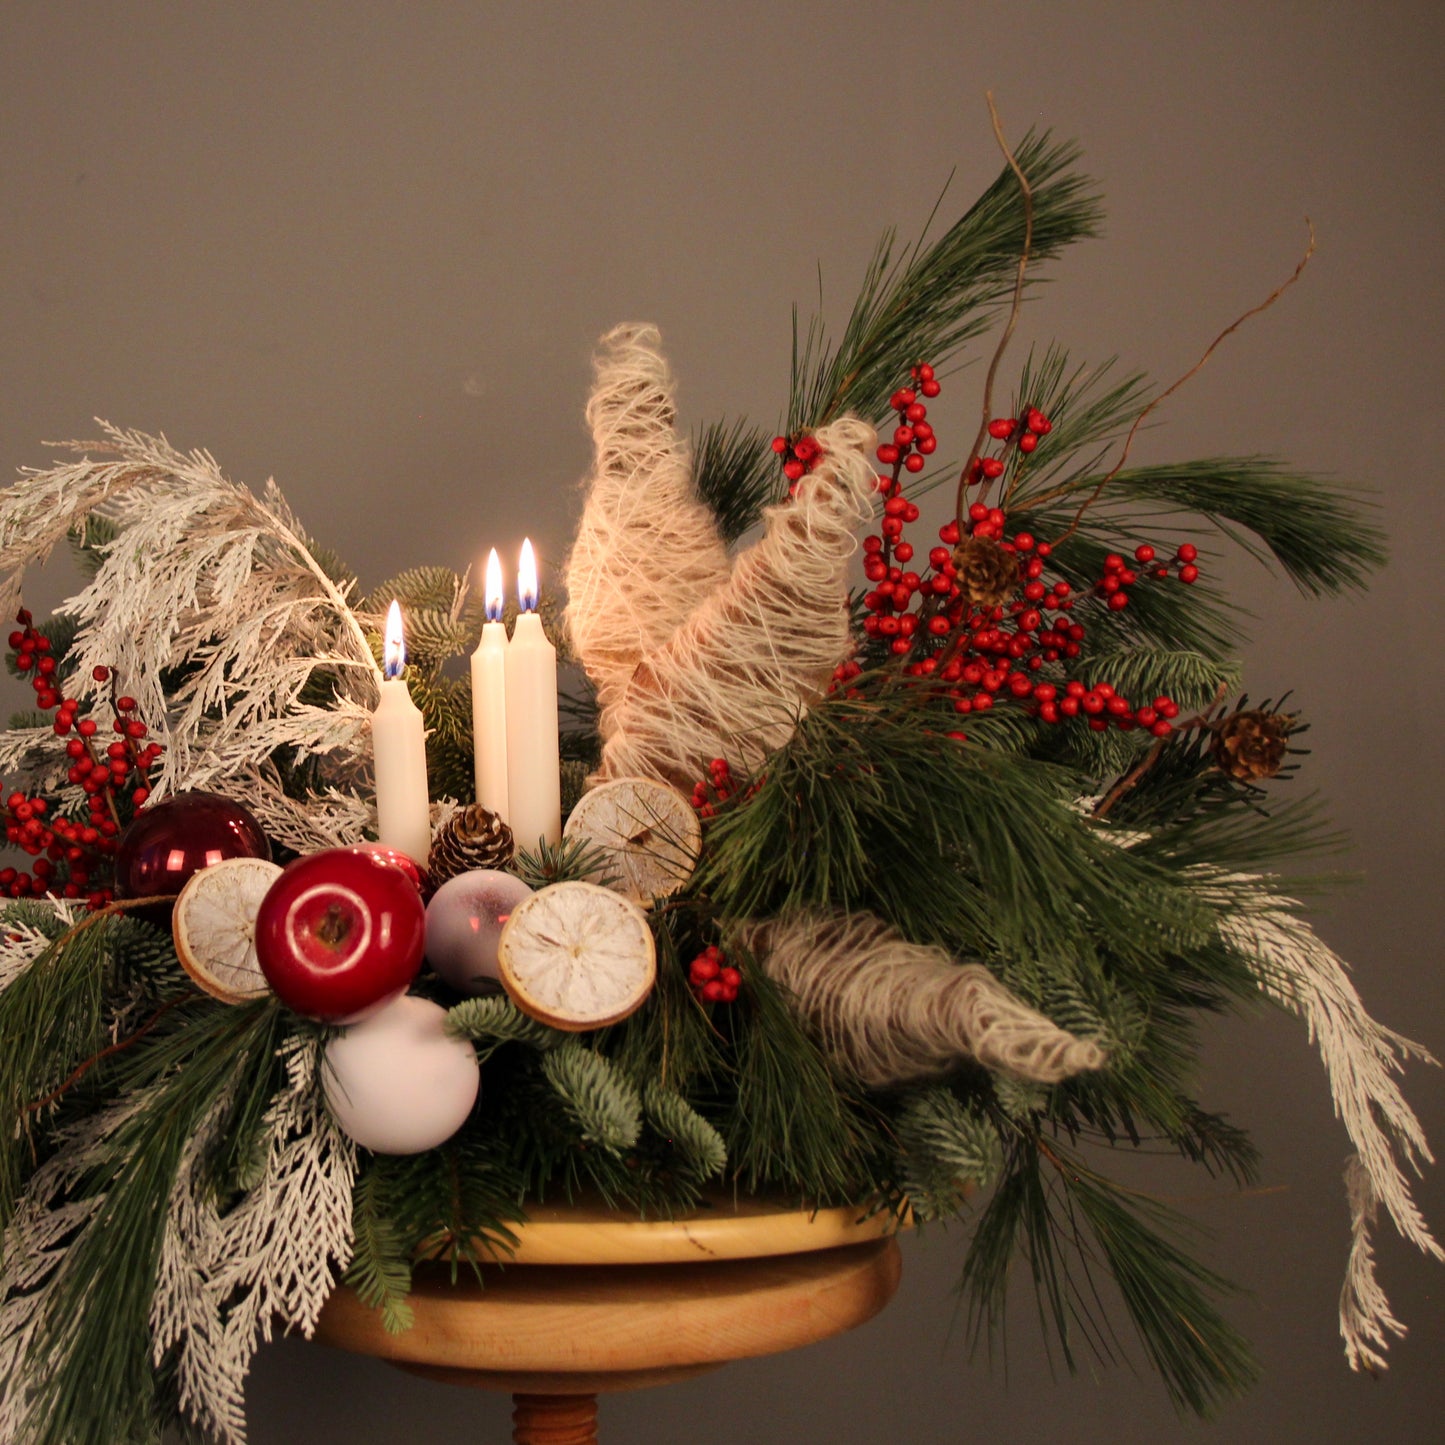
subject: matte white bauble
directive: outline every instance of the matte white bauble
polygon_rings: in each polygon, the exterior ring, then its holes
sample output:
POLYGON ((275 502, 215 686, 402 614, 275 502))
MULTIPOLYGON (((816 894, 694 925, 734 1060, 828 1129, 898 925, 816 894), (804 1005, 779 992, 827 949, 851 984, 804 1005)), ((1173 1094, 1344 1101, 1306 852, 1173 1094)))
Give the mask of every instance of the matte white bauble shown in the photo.
POLYGON ((378 1153, 403 1155, 424 1152, 449 1139, 467 1118, 479 1093, 480 1071, 474 1047, 468 1040, 454 1038, 445 1032, 446 1010, 431 1001, 403 995, 347 1029, 327 1043, 324 1072, 325 1098, 340 1128, 359 1145, 378 1153))
POLYGON ((426 916, 426 958, 435 972, 452 988, 472 996, 499 991, 498 949, 501 932, 513 910, 534 891, 511 873, 481 868, 463 873, 444 882, 428 904, 426 916))

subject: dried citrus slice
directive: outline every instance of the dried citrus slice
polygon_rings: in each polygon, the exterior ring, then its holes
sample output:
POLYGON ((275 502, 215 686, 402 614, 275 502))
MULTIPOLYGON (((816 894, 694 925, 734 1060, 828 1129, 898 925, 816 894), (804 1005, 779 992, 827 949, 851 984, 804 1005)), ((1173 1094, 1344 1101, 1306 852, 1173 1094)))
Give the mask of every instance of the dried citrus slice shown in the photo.
POLYGON ((204 990, 224 1002, 237 1003, 266 995, 270 990, 258 963, 254 941, 254 926, 260 903, 283 868, 263 858, 230 858, 199 870, 188 880, 177 899, 171 922, 177 957, 193 980, 204 990))
POLYGON ((555 1028, 577 1032, 615 1023, 639 1008, 655 983, 655 947, 645 914, 636 904, 617 893, 589 882, 569 881, 548 886, 517 905, 503 929, 499 944, 499 971, 503 985, 520 1010, 555 1028))
POLYGON ((685 795, 661 781, 639 777, 626 777, 598 785, 578 800, 563 832, 568 840, 585 840, 608 856, 618 891, 644 905, 672 894, 685 883, 694 870, 702 842, 699 818, 685 795))

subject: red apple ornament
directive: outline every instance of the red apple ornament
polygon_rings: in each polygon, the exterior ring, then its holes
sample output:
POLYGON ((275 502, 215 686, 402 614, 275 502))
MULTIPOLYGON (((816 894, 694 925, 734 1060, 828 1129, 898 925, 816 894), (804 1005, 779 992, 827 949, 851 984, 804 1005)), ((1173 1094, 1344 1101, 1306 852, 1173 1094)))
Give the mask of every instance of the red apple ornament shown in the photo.
POLYGON ((254 925, 258 964, 275 994, 295 1012, 329 1021, 353 1020, 405 990, 420 968, 425 942, 425 911, 419 889, 402 869, 378 854, 352 848, 335 848, 302 857, 286 867, 263 899, 254 925))
POLYGON ((178 894, 190 877, 201 869, 224 860, 239 857, 271 858, 270 847, 259 822, 245 807, 222 795, 201 791, 177 793, 140 811, 119 837, 115 863, 115 890, 118 897, 131 898, 178 894))
POLYGON ((378 842, 364 842, 359 844, 348 845, 350 851, 371 854, 400 869, 407 875, 424 896, 428 891, 428 879, 425 869, 407 854, 399 850, 378 842))

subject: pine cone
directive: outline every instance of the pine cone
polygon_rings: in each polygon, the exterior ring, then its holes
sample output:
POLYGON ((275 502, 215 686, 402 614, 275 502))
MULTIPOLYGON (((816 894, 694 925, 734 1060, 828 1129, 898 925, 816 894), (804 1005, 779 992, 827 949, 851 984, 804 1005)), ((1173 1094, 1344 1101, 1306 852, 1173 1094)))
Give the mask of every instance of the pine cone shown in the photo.
POLYGON ((1216 765, 1229 776, 1241 782, 1251 782, 1271 777, 1278 773, 1286 755, 1288 738, 1295 719, 1290 715, 1251 709, 1237 712, 1215 724, 1211 753, 1216 765))
POLYGON ((994 607, 1004 604, 1017 588, 1019 580, 1019 564, 1017 555, 990 537, 971 536, 960 542, 953 552, 958 584, 966 594, 971 605, 977 607, 994 607))
POLYGON ((514 848, 512 832, 500 817, 478 804, 472 804, 457 811, 437 833, 430 849, 427 866, 431 885, 434 889, 461 873, 479 869, 501 869, 512 860, 514 848))

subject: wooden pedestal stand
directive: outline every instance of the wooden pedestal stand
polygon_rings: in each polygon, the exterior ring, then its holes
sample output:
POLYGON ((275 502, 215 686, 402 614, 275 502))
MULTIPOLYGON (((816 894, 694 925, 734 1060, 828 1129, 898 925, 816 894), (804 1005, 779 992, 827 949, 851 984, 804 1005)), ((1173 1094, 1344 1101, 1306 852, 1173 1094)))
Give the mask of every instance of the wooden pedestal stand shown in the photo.
POLYGON ((435 1380, 512 1392, 515 1445, 589 1445, 597 1440, 597 1394, 672 1383, 735 1360, 792 1349, 856 1327, 883 1308, 899 1284, 900 1258, 890 1217, 859 1218, 860 1210, 783 1211, 752 1201, 726 1202, 672 1222, 629 1222, 598 1208, 537 1209, 521 1231, 518 1249, 506 1265, 485 1265, 483 1286, 468 1276, 454 1285, 442 1266, 421 1266, 411 1299, 416 1324, 403 1334, 389 1335, 349 1289, 338 1288, 323 1313, 316 1337, 435 1380))

